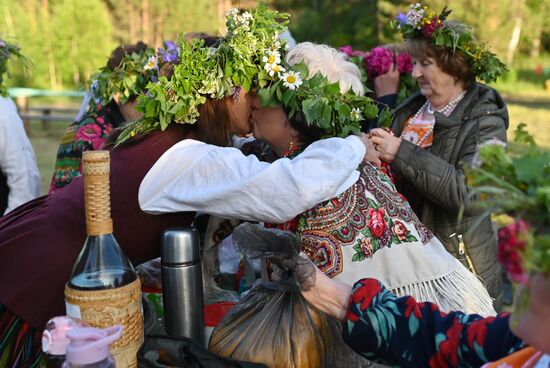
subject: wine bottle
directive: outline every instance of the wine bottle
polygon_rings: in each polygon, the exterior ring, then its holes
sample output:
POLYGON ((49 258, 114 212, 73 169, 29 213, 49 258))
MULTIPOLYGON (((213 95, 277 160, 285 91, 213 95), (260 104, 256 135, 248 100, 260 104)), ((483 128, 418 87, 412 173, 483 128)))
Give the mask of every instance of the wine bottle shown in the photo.
POLYGON ((118 324, 124 325, 123 336, 112 345, 111 351, 119 367, 137 367, 136 354, 143 340, 143 319, 141 301, 141 286, 140 281, 130 261, 124 254, 113 234, 113 224, 110 212, 109 168, 110 162, 109 151, 84 151, 83 156, 83 175, 87 238, 74 266, 65 290, 66 312, 69 316, 82 319, 92 326, 102 328, 118 324))

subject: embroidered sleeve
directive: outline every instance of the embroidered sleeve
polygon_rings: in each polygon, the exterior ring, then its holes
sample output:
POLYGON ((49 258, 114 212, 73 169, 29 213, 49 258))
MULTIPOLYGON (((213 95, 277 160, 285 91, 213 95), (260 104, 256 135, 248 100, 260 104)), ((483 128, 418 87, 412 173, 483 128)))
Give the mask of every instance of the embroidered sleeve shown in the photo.
POLYGON ((388 364, 415 367, 443 367, 470 366, 477 367, 487 362, 496 360, 523 347, 523 342, 511 332, 508 326, 509 314, 503 314, 496 317, 484 318, 478 315, 468 315, 461 312, 453 312, 446 314, 440 311, 436 304, 428 303, 419 303, 412 297, 399 298, 386 289, 380 282, 374 279, 362 279, 355 284, 350 297, 348 310, 343 327, 343 339, 356 351, 368 359, 388 364))

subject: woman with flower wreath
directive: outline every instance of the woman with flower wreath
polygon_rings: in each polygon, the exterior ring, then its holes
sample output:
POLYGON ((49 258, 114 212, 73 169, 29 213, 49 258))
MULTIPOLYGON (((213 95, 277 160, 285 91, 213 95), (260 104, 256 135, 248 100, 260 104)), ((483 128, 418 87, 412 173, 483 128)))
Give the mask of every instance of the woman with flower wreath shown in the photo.
MULTIPOLYGON (((377 277, 389 288, 402 295, 412 294, 421 300, 439 303, 446 311, 461 309, 485 315, 495 314, 490 297, 479 280, 454 258, 418 219, 406 201, 397 191, 387 176, 370 163, 359 166, 360 176, 346 191, 334 198, 317 204, 289 222, 273 226, 296 232, 300 238, 303 252, 328 276, 346 282, 351 282, 366 276, 377 277)), ((358 68, 334 48, 305 42, 297 45, 288 52, 284 63, 281 55, 266 50, 265 69, 271 71, 263 74, 264 82, 253 103, 252 120, 254 137, 268 143, 278 156, 295 160, 308 154, 312 144, 325 136, 347 135, 351 132, 359 131, 362 119, 375 105, 374 101, 364 96, 358 68), (266 65, 272 60, 277 60, 277 65, 266 65)), ((226 217, 265 222, 264 211, 253 206, 259 194, 277 199, 281 204, 274 211, 295 201, 291 188, 280 187, 275 177, 261 192, 242 190, 242 194, 233 199, 224 193, 227 186, 217 184, 223 177, 209 176, 210 187, 198 186, 186 172, 180 173, 175 168, 186 166, 189 155, 184 144, 180 143, 162 156, 146 175, 140 188, 139 198, 142 209, 156 213, 190 210, 198 210, 226 217), (241 202, 231 207, 225 203, 233 200, 241 202), (201 192, 200 199, 191 193, 201 192)), ((308 176, 310 170, 318 170, 318 165, 305 169, 301 176, 308 176)), ((309 190, 314 192, 318 186, 313 182, 309 190)), ((248 186, 245 179, 241 186, 248 186)))
MULTIPOLYGON (((242 15, 232 12, 228 15, 228 34, 216 47, 207 47, 202 40, 180 41, 180 62, 170 71, 171 77, 160 76, 158 82, 148 84, 148 94, 138 98, 138 107, 144 114, 143 118, 127 125, 117 132, 118 146, 111 149, 111 211, 114 222, 114 234, 125 253, 135 265, 159 256, 159 243, 163 231, 167 228, 192 224, 194 212, 183 212, 154 216, 145 213, 139 208, 138 189, 143 177, 159 157, 179 142, 185 141, 194 149, 189 153, 193 160, 192 171, 210 170, 222 176, 224 184, 238 192, 241 188, 236 185, 247 178, 250 188, 263 187, 266 180, 277 176, 284 186, 300 194, 311 181, 296 180, 296 172, 317 162, 320 156, 327 162, 309 179, 320 184, 318 191, 289 204, 275 214, 266 211, 266 221, 289 220, 318 201, 332 197, 343 190, 357 175, 356 168, 365 155, 364 144, 357 138, 326 140, 311 148, 311 155, 295 162, 285 160, 271 165, 243 155, 239 150, 230 147, 230 135, 250 132, 250 95, 246 92, 256 86, 258 71, 262 69, 261 58, 264 49, 275 45, 278 33, 285 27, 279 21, 279 14, 260 5, 253 14, 242 15), (339 180, 325 180, 326 172, 339 172, 339 180), (256 42, 257 48, 250 48, 251 41, 256 42)), ((0 366, 38 366, 40 359, 40 336, 47 320, 54 316, 64 314, 64 286, 86 236, 82 177, 77 177, 63 189, 29 202, 0 219, 0 352, 0 366)), ((268 209, 276 205, 270 197, 256 202, 259 207, 268 209)))
POLYGON ((469 190, 466 184, 463 169, 464 165, 470 164, 479 144, 492 138, 506 141, 506 132, 509 122, 506 105, 497 91, 475 80, 492 82, 505 71, 505 67, 499 59, 474 37, 470 28, 464 24, 446 19, 450 12, 445 10, 439 15, 417 3, 412 5, 407 13, 398 15, 396 24, 403 34, 408 52, 413 58, 413 76, 418 82, 420 90, 396 108, 391 132, 376 128, 371 133, 372 140, 382 160, 391 164, 391 168, 397 178, 398 190, 408 198, 413 208, 422 221, 445 245, 446 249, 482 278, 498 309, 500 305, 502 290, 500 266, 496 259, 496 235, 489 216, 476 210, 468 196, 469 190))
MULTIPOLYGON (((468 170, 469 183, 475 192, 487 196, 482 206, 504 215, 509 223, 499 231, 499 260, 505 267, 509 277, 517 285, 514 311, 487 318, 458 311, 444 314, 436 304, 418 302, 409 296, 399 298, 390 292, 376 279, 363 279, 352 285, 337 282, 317 271, 315 277, 310 277, 313 265, 302 264, 294 277, 301 283, 303 296, 317 308, 342 320, 344 340, 357 352, 372 360, 405 367, 433 367, 550 368, 550 211, 550 154, 538 148, 530 137, 530 148, 523 147, 515 152, 511 148, 507 153, 505 144, 488 142, 480 149, 478 166, 468 170)), ((520 128, 515 141, 526 135, 520 128)))
MULTIPOLYGON (((113 50, 105 66, 91 77, 93 81, 91 91, 86 97, 83 103, 85 110, 81 116, 77 116, 76 120, 68 126, 62 138, 58 149, 54 171, 49 192, 51 193, 67 185, 76 177, 82 176, 82 151, 101 149, 105 143, 109 134, 112 130, 121 126, 124 122, 134 120, 140 117, 140 113, 135 109, 136 99, 150 81, 158 79, 157 57, 152 49, 141 41, 135 44, 121 45, 113 50)), ((172 41, 165 41, 165 45, 172 46, 172 41)))

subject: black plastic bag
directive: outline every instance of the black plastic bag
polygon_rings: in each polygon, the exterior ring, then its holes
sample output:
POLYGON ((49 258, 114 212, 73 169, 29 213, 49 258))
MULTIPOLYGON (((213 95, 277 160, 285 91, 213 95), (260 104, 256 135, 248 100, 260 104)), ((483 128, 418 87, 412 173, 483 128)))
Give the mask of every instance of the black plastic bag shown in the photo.
POLYGON ((298 274, 302 277, 311 278, 315 276, 314 266, 298 255, 299 243, 294 234, 276 229, 267 229, 250 224, 243 224, 235 229, 233 236, 242 252, 249 258, 265 256, 279 268, 280 281, 259 281, 224 318, 214 330, 210 339, 209 350, 216 354, 233 359, 262 363, 274 368, 310 368, 348 366, 341 363, 354 361, 353 352, 342 342, 338 322, 308 304, 301 294, 293 275, 298 274), (296 272, 299 267, 304 267, 296 272))
POLYGON ((162 335, 149 335, 138 352, 138 368, 163 368, 172 367, 195 368, 266 368, 263 364, 240 362, 233 360, 220 357, 210 352, 191 339, 183 337, 173 337, 162 335))
POLYGON ((137 266, 136 265, 136 270, 140 278, 141 283, 143 288, 147 288, 157 290, 162 290, 161 269, 161 262, 160 257, 158 258, 152 259, 137 266))

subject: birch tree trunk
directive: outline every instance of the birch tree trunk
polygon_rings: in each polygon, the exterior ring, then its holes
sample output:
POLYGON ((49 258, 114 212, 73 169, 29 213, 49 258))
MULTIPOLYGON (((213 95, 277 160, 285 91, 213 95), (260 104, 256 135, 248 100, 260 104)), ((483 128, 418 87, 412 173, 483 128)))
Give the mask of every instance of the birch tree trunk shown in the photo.
POLYGON ((128 23, 128 40, 133 40, 130 42, 136 42, 137 36, 137 29, 136 22, 137 24, 136 17, 136 5, 133 1, 129 1, 125 4, 127 5, 128 23))
POLYGON ((142 0, 142 21, 141 26, 142 36, 142 40, 147 43, 150 43, 152 38, 150 34, 150 15, 149 0, 142 0))
POLYGON ((231 0, 218 0, 218 15, 219 21, 218 32, 220 35, 224 35, 226 31, 225 22, 225 16, 226 12, 232 8, 232 4, 231 0))
POLYGON ((525 0, 516 0, 515 2, 516 14, 514 22, 514 26, 507 49, 506 64, 512 64, 515 52, 519 43, 522 27, 523 20, 522 17, 522 7, 525 0))
POLYGON ((53 53, 53 46, 51 32, 51 22, 49 14, 49 5, 48 0, 42 0, 41 5, 42 25, 44 33, 44 51, 46 55, 48 62, 48 66, 50 83, 50 87, 55 90, 59 88, 58 87, 56 70, 55 59, 53 53))
POLYGON ((17 40, 17 34, 16 34, 14 25, 10 10, 8 10, 10 9, 6 6, 3 7, 4 13, 4 19, 5 19, 8 30, 8 34, 13 35, 17 40))

